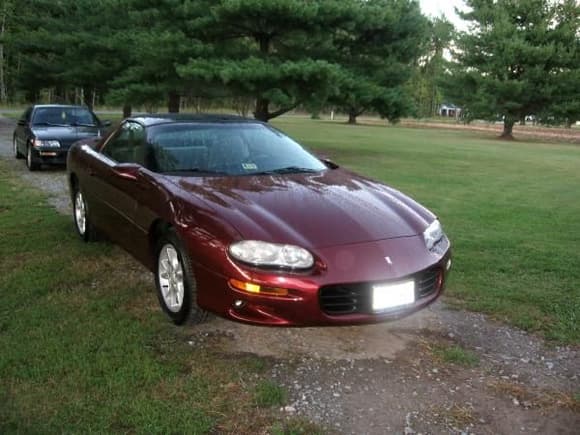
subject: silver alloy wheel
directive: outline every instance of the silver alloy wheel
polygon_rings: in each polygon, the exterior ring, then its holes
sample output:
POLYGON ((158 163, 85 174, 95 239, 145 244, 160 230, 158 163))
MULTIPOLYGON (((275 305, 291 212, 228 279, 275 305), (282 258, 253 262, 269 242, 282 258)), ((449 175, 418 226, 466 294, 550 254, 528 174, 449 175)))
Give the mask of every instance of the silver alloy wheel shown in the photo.
POLYGON ((179 312, 183 305, 184 294, 185 290, 184 273, 176 248, 172 244, 168 243, 161 248, 158 259, 158 279, 163 299, 167 309, 173 312, 179 312))
POLYGON ((78 230, 80 234, 84 236, 86 231, 86 208, 84 200, 82 193, 78 191, 75 196, 74 211, 74 216, 76 225, 78 230))

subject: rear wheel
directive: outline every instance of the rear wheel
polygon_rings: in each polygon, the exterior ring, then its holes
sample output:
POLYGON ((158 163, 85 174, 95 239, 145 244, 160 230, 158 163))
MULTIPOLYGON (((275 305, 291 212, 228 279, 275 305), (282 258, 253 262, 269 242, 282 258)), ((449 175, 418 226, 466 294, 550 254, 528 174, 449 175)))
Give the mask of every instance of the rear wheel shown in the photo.
POLYGON ((31 171, 36 171, 40 169, 40 164, 33 155, 32 148, 29 144, 27 147, 26 162, 27 168, 31 171))
POLYGON ((16 138, 13 138, 13 151, 14 157, 17 159, 21 159, 25 157, 20 153, 18 149, 17 142, 16 138))
POLYGON ((207 317, 208 313, 197 305, 197 286, 191 262, 184 247, 174 230, 170 229, 158 240, 156 252, 156 271, 155 276, 158 300, 164 311, 176 325, 180 325, 189 320, 195 324, 203 322, 207 317))
POLYGON ((79 187, 77 186, 74 192, 73 201, 73 217, 76 230, 83 241, 88 242, 95 241, 97 238, 97 233, 90 220, 89 217, 87 204, 83 194, 79 187))

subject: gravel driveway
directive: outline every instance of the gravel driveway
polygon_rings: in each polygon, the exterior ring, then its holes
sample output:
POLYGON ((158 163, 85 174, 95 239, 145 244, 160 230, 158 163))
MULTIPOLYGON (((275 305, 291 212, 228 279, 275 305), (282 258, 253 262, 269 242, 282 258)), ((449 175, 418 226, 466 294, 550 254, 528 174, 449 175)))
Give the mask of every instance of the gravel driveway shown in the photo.
POLYGON ((26 167, 24 160, 15 160, 13 154, 12 144, 15 121, 5 118, 0 115, 0 158, 14 160, 14 169, 18 175, 27 181, 32 185, 36 186, 48 194, 50 204, 63 213, 70 213, 71 209, 70 199, 67 194, 67 190, 64 167, 46 167, 40 172, 30 172, 26 167))
MULTIPOLYGON (((270 361, 268 376, 287 388, 289 401, 279 412, 291 415, 298 415, 318 423, 331 432, 350 434, 433 433, 515 434, 520 433, 569 434, 578 433, 580 418, 578 406, 571 398, 580 391, 579 382, 580 371, 579 348, 550 347, 537 337, 492 321, 483 315, 451 309, 441 301, 429 308, 398 322, 377 325, 333 328, 268 328, 247 326, 216 318, 199 327, 187 329, 188 339, 193 348, 207 346, 233 356, 243 353, 255 354, 270 361), (457 346, 475 355, 480 362, 470 367, 444 362, 437 350, 457 346)), ((12 161, 15 173, 25 181, 47 193, 51 204, 63 213, 71 214, 63 168, 54 168, 34 173, 28 172, 23 161, 13 159, 11 145, 14 122, 0 116, 0 158, 12 161)))

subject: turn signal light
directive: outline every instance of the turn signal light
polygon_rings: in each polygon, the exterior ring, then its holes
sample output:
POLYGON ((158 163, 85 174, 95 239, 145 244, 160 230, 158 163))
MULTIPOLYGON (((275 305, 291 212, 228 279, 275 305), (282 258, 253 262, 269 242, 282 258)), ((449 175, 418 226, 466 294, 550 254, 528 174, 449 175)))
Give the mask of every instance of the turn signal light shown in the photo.
POLYGON ((240 281, 235 279, 230 279, 229 283, 233 288, 244 291, 249 293, 263 295, 286 296, 288 295, 288 290, 283 288, 277 288, 261 286, 261 285, 253 283, 240 281))

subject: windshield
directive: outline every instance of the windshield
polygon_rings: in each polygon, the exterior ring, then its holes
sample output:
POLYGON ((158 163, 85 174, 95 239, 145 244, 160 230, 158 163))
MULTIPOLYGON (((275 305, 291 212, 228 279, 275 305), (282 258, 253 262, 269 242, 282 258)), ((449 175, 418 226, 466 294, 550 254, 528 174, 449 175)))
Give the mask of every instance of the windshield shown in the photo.
POLYGON ((87 109, 80 107, 40 107, 35 110, 32 122, 33 125, 43 126, 96 126, 97 122, 96 117, 87 109))
POLYGON ((201 124, 183 123, 154 126, 149 133, 149 142, 151 149, 150 169, 163 173, 191 173, 191 175, 222 175, 235 176, 308 172, 319 172, 327 167, 297 143, 277 130, 258 123, 211 123, 201 124))

